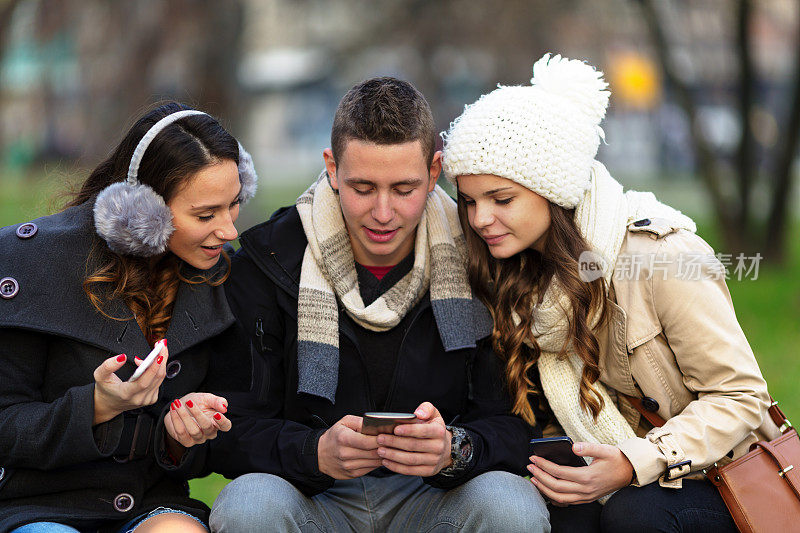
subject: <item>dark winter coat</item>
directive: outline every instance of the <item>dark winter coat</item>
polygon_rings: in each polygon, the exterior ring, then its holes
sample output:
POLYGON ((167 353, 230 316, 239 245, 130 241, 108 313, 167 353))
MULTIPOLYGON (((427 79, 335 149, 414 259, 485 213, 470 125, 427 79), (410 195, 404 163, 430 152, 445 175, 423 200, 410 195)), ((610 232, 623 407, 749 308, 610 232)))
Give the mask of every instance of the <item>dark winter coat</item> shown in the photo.
POLYGON ((133 356, 143 357, 151 350, 131 313, 121 301, 112 301, 106 312, 111 316, 128 318, 120 321, 104 317, 91 305, 82 287, 92 246, 106 246, 94 233, 91 205, 86 204, 25 224, 0 229, 3 251, 0 260, 0 376, 0 533, 31 521, 50 520, 89 530, 117 528, 134 517, 160 506, 177 507, 205 520, 208 509, 204 504, 189 498, 186 471, 198 469, 205 457, 205 446, 192 447, 178 467, 156 459, 164 444, 163 416, 172 400, 193 391, 250 388, 249 350, 236 349, 242 344, 221 286, 180 284, 167 334, 170 356, 157 403, 146 408, 129 411, 93 428, 94 369, 107 358, 125 352, 130 362, 116 373, 124 381, 134 372, 133 356))
POLYGON ((434 486, 453 487, 489 470, 523 471, 528 458, 527 447, 534 430, 518 417, 509 415, 510 401, 503 385, 502 365, 484 337, 476 348, 444 351, 427 294, 409 313, 411 317, 400 344, 397 362, 385 406, 374 406, 363 358, 371 356, 360 347, 355 323, 340 309, 339 374, 335 402, 298 392, 297 343, 298 284, 306 241, 297 210, 293 207, 279 211, 268 221, 241 234, 241 248, 232 259, 232 275, 224 286, 233 312, 241 322, 260 357, 255 357, 254 390, 249 394, 229 401, 234 429, 211 444, 211 468, 231 478, 249 472, 264 472, 282 476, 308 495, 321 492, 332 486, 335 480, 318 470, 317 445, 320 434, 347 414, 358 416, 381 407, 388 411, 413 412, 420 403, 428 401, 438 408, 446 423, 455 423, 469 431, 475 455, 469 468, 456 477, 434 476, 425 480, 434 486))

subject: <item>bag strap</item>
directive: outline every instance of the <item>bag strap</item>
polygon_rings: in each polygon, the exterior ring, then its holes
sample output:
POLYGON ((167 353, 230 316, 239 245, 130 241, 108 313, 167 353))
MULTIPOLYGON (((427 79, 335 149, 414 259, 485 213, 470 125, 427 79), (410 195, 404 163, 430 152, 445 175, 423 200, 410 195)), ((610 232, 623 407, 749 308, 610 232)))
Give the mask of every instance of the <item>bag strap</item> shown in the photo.
POLYGON ((779 428, 781 433, 785 433, 793 427, 791 423, 786 416, 778 406, 778 402, 776 401, 770 396, 770 400, 771 404, 768 410, 768 412, 773 421, 779 428))
POLYGON ((779 467, 778 475, 785 479, 799 500, 800 498, 800 473, 794 467, 780 452, 771 442, 763 441, 758 441, 753 445, 762 449, 772 457, 779 467))
MULTIPOLYGON (((667 421, 656 413, 649 411, 644 408, 640 399, 621 393, 617 393, 624 398, 647 420, 655 427, 662 427, 667 421)), ((773 399, 770 394, 770 406, 767 411, 774 423, 778 426, 781 433, 784 434, 788 431, 793 428, 791 423, 786 416, 778 406, 778 402, 773 399)))
POLYGON ((647 420, 655 427, 662 427, 666 422, 666 420, 656 413, 646 410, 643 406, 640 398, 636 398, 622 393, 617 393, 624 398, 647 420))

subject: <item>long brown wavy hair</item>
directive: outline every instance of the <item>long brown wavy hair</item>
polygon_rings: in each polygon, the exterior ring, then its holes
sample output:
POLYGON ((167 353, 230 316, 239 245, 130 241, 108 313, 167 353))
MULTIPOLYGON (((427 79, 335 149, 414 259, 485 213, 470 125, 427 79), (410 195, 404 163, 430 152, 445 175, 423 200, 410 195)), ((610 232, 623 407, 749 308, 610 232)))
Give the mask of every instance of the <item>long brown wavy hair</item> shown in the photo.
POLYGON ((574 222, 574 212, 548 202, 551 222, 545 241, 543 253, 529 248, 509 258, 497 259, 490 254, 487 245, 469 225, 466 202, 458 195, 458 210, 462 228, 465 235, 469 262, 468 275, 474 293, 488 308, 494 319, 493 348, 505 363, 505 374, 514 412, 534 426, 537 422, 530 401, 538 401, 538 392, 530 374, 542 351, 531 331, 533 299, 535 295, 543 295, 550 283, 557 281, 567 294, 572 312, 568 317, 570 339, 575 350, 584 364, 580 386, 580 404, 596 418, 603 406, 603 401, 593 386, 599 377, 599 344, 589 324, 589 317, 599 311, 599 324, 605 323, 606 315, 606 283, 603 278, 587 283, 579 277, 579 255, 589 249, 574 222), (512 317, 514 313, 520 318, 517 324, 512 317))
MULTIPOLYGON (((123 255, 112 252, 101 238, 97 237, 87 260, 87 275, 83 283, 84 290, 94 307, 108 318, 124 321, 131 317, 112 317, 106 310, 106 305, 115 298, 121 298, 133 314, 150 345, 164 336, 172 316, 172 311, 180 282, 218 285, 225 281, 231 261, 224 251, 222 255, 228 266, 222 275, 195 275, 187 278, 183 273, 183 262, 171 252, 156 257, 146 258, 123 255)), ((147 149, 141 162, 137 177, 140 182, 150 186, 169 203, 176 193, 206 166, 229 160, 239 163, 238 143, 215 119, 207 115, 193 115, 180 119, 166 127, 155 137, 147 149)), ((132 155, 139 141, 156 122, 167 115, 189 108, 181 104, 171 102, 153 109, 137 120, 108 158, 96 167, 70 201, 65 205, 65 209, 94 201, 99 193, 110 184, 125 180, 132 155)))

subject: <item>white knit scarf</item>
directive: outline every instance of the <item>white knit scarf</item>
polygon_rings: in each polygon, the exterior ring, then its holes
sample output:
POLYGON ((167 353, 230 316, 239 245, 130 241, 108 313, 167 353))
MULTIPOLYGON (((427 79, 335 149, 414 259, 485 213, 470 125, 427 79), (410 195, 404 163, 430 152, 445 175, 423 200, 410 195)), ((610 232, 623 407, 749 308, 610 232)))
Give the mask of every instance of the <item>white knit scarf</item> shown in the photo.
MULTIPOLYGON (((614 404, 603 384, 598 380, 593 386, 605 402, 596 420, 579 405, 579 388, 583 364, 568 340, 568 315, 571 311, 567 294, 553 281, 546 290, 541 303, 533 307, 532 331, 541 349, 538 365, 543 392, 554 414, 567 435, 575 441, 580 441, 616 445, 636 435, 614 404), (560 354, 566 345, 565 357, 560 354)), ((624 193, 621 185, 611 177, 603 164, 594 161, 590 189, 576 209, 574 217, 577 227, 591 249, 602 256, 605 261, 603 275, 610 285, 617 258, 629 224, 644 218, 660 218, 669 220, 673 228, 680 228, 695 232, 696 226, 692 220, 674 209, 657 201, 653 194, 631 191, 624 193)), ((596 327, 598 316, 590 317, 592 328, 596 327)))
POLYGON ((492 330, 474 304, 466 272, 465 240, 460 226, 455 202, 438 186, 427 196, 425 209, 416 230, 413 267, 405 276, 368 306, 364 305, 359 289, 353 253, 337 194, 330 186, 327 173, 323 172, 315 183, 297 200, 296 204, 308 242, 302 262, 298 303, 298 391, 324 397, 333 402, 338 381, 339 351, 338 299, 347 314, 360 326, 373 331, 385 331, 395 327, 430 289, 430 301, 445 351, 474 347, 477 340, 492 330))

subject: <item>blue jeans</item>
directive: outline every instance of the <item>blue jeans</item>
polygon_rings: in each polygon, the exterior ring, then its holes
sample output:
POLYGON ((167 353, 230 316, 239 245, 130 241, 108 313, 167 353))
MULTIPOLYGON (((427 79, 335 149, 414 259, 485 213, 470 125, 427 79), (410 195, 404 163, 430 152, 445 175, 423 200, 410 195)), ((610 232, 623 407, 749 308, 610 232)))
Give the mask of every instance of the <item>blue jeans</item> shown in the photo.
POLYGON ((34 523, 29 523, 14 529, 9 533, 80 533, 78 530, 70 526, 65 525, 53 522, 36 522, 34 523))
POLYGON ((458 487, 448 490, 431 487, 418 477, 398 475, 383 477, 365 476, 350 480, 337 480, 331 489, 311 497, 305 496, 290 483, 278 476, 257 473, 241 476, 225 487, 217 498, 212 509, 210 524, 212 532, 303 531, 314 532, 365 531, 416 531, 439 532, 459 531, 550 532, 548 513, 543 498, 526 479, 506 472, 495 471, 482 474, 458 487))
MULTIPOLYGON (((9 533, 79 533, 81 531, 70 526, 53 522, 33 522, 14 529, 9 533)), ((119 533, 126 533, 134 531, 138 526, 149 518, 166 513, 176 513, 191 516, 183 511, 162 507, 138 516, 130 521, 119 529, 119 533)), ((202 521, 192 516, 199 524, 205 525, 202 521)))

